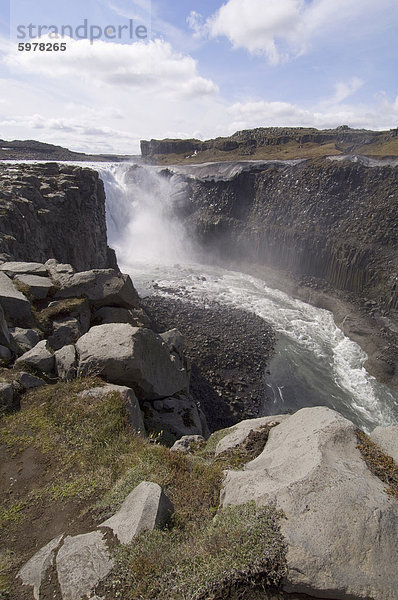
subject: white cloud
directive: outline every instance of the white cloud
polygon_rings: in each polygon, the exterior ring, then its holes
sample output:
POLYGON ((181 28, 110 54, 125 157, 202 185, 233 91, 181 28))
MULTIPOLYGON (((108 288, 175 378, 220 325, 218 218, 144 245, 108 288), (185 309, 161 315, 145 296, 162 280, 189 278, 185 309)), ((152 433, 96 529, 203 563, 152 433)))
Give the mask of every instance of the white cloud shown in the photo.
MULTIPOLYGON (((199 96, 217 93, 217 87, 212 81, 199 75, 196 61, 191 57, 174 52, 170 44, 161 40, 152 41, 148 43, 140 42, 125 44, 97 41, 93 45, 87 40, 74 40, 69 38, 66 42, 68 49, 64 52, 16 52, 13 47, 3 58, 3 62, 10 70, 45 76, 49 78, 74 80, 78 78, 87 83, 89 76, 90 86, 108 86, 128 88, 132 91, 145 92, 154 92, 175 97, 199 96)), ((46 36, 42 36, 43 42, 48 41, 46 36)))
POLYGON ((326 102, 329 104, 334 104, 339 103, 345 100, 349 97, 355 94, 363 85, 364 81, 357 77, 353 77, 350 81, 346 82, 337 82, 334 87, 335 91, 334 95, 326 102))
POLYGON ((187 21, 196 35, 207 35, 211 37, 226 36, 235 48, 243 48, 254 54, 264 54, 270 63, 274 65, 305 52, 315 40, 326 39, 334 40, 333 33, 344 34, 351 37, 364 36, 372 31, 382 31, 394 18, 398 17, 398 3, 394 0, 313 0, 309 1, 301 0, 227 0, 219 9, 203 23, 199 14, 193 11, 187 21))

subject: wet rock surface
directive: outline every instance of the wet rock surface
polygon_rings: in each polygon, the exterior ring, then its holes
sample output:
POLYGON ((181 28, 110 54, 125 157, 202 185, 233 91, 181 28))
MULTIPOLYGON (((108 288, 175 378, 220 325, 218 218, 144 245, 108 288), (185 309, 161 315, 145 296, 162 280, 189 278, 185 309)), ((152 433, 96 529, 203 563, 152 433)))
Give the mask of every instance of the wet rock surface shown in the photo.
POLYGON ((267 364, 272 354, 275 341, 275 336, 271 326, 259 317, 245 311, 222 306, 214 302, 209 304, 208 308, 202 308, 190 302, 157 296, 146 297, 142 302, 145 309, 154 322, 154 326, 159 331, 176 328, 184 335, 186 347, 186 354, 192 361, 192 367, 190 391, 194 399, 199 402, 212 431, 229 426, 240 420, 260 416, 266 398, 264 387, 264 376, 267 364))

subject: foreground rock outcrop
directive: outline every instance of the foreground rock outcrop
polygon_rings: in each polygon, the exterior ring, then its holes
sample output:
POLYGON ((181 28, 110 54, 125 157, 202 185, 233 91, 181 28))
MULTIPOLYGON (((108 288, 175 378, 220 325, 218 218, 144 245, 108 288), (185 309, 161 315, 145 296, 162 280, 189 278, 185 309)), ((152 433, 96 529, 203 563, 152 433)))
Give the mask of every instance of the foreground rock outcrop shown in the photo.
POLYGON ((259 506, 273 503, 284 512, 286 518, 282 522, 282 530, 288 542, 288 574, 283 587, 288 593, 304 593, 315 598, 391 600, 396 600, 396 573, 398 501, 386 493, 386 486, 369 471, 358 450, 355 426, 337 413, 325 407, 302 409, 271 430, 268 441, 262 454, 246 465, 244 471, 228 471, 221 496, 222 506, 241 504, 254 500, 259 506))
POLYGON ((13 385, 4 380, 1 404, 2 411, 11 409, 22 393, 31 388, 59 380, 70 381, 80 376, 99 375, 109 384, 85 393, 105 395, 115 391, 122 397, 128 411, 132 428, 144 434, 146 429, 157 434, 163 431, 165 440, 171 445, 182 435, 208 435, 207 422, 196 400, 189 394, 190 364, 185 355, 185 341, 177 328, 157 334, 147 327, 151 322, 141 307, 139 298, 130 277, 114 269, 95 269, 77 273, 70 264, 59 263, 53 258, 44 263, 4 262, 0 267, 0 357, 4 365, 20 370, 13 385), (36 278, 30 285, 21 279, 23 275, 36 278), (32 283, 41 293, 32 292, 32 283))

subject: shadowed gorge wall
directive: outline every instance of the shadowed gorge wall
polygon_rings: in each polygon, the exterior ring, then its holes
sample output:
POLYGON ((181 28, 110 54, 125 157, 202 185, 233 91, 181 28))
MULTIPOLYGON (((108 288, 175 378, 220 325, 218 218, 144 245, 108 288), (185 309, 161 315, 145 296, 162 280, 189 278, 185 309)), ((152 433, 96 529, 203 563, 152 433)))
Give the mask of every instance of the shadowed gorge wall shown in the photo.
POLYGON ((341 161, 318 159, 292 164, 275 163, 264 164, 262 171, 257 165, 225 180, 215 178, 189 179, 189 200, 185 216, 204 248, 216 253, 221 259, 249 260, 289 270, 297 274, 315 276, 324 279, 338 288, 377 300, 385 310, 398 309, 398 169, 387 165, 370 167, 348 160, 341 161))

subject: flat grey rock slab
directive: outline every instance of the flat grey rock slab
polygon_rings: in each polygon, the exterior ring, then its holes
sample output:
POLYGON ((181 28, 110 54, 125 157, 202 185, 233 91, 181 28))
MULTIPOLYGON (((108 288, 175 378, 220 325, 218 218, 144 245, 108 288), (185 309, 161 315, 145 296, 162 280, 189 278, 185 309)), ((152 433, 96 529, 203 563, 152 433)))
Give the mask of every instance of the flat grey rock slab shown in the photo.
POLYGON ((379 426, 374 429, 370 435, 371 440, 379 446, 384 452, 386 454, 392 457, 395 463, 398 465, 398 425, 394 425, 385 427, 379 426))
POLYGON ((36 600, 40 600, 40 589, 47 571, 53 564, 55 553, 63 538, 63 534, 52 540, 45 546, 38 551, 20 570, 16 576, 21 579, 23 586, 31 586, 33 589, 33 595, 36 600))
POLYGON ((53 288, 54 286, 51 280, 47 277, 29 274, 25 275, 16 275, 13 281, 17 281, 28 288, 29 288, 29 293, 33 299, 45 299, 53 288))
POLYGON ((14 285, 12 281, 4 272, 0 272, 0 305, 2 306, 6 320, 9 325, 13 325, 25 327, 32 322, 32 315, 30 302, 14 285))
POLYGON ((397 586, 398 502, 385 492, 386 485, 369 471, 357 447, 356 426, 336 412, 325 407, 303 408, 271 430, 264 451, 241 471, 227 471, 221 496, 221 505, 235 505, 254 500, 258 506, 274 503, 287 516, 281 520, 281 529, 288 543, 288 573, 283 586, 286 592, 326 598, 397 600, 397 586))
POLYGON ((6 262, 0 266, 0 271, 6 272, 12 274, 10 275, 27 274, 41 275, 46 276, 47 274, 47 269, 45 265, 41 263, 33 262, 6 262))
POLYGON ((144 531, 151 531, 156 527, 161 527, 165 525, 174 511, 174 507, 169 499, 164 493, 159 485, 151 482, 142 482, 126 498, 118 512, 99 526, 102 528, 108 528, 112 530, 114 534, 122 544, 129 544, 135 536, 144 531))
POLYGON ((72 537, 70 536, 66 537, 62 546, 58 552, 56 559, 57 574, 63 600, 81 600, 91 596, 91 593, 94 589, 110 572, 113 566, 114 562, 111 557, 105 542, 103 533, 99 531, 95 531, 90 533, 79 535, 72 537))
POLYGON ((113 384, 107 384, 107 385, 86 390, 80 393, 80 396, 85 397, 105 398, 109 393, 117 393, 125 402, 129 417, 129 422, 135 432, 145 435, 145 428, 142 413, 137 399, 133 390, 125 386, 121 386, 113 384))
POLYGON ((24 354, 16 360, 16 364, 26 364, 37 369, 42 372, 49 374, 54 373, 55 363, 54 355, 51 352, 47 340, 42 340, 33 348, 24 354))
POLYGON ((55 294, 57 299, 76 297, 87 297, 90 302, 97 308, 104 306, 117 306, 127 308, 139 308, 139 299, 130 277, 112 269, 94 269, 94 270, 76 273, 62 281, 62 288, 55 294))
POLYGON ((276 423, 281 423, 287 419, 291 415, 276 415, 244 420, 230 428, 230 432, 220 440, 216 447, 215 454, 216 456, 226 451, 231 450, 244 442, 252 431, 257 431, 266 425, 271 426, 275 426, 276 423))
POLYGON ((162 339, 150 329, 133 327, 128 324, 114 323, 101 325, 93 327, 77 341, 76 347, 79 358, 78 373, 82 375, 95 371, 109 382, 133 388, 139 397, 151 399, 170 396, 189 387, 189 374, 171 354, 169 348, 162 339))

